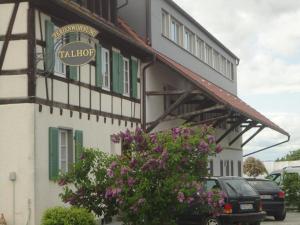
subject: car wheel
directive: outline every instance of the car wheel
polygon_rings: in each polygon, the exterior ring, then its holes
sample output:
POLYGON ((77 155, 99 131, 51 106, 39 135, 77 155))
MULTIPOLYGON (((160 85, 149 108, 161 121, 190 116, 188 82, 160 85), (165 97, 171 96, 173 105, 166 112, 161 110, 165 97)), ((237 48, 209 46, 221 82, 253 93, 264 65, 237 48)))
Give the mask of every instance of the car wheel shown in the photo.
POLYGON ((205 219, 203 225, 223 225, 221 223, 217 218, 213 217, 208 217, 206 218, 205 219))
POLYGON ((275 215, 274 217, 276 221, 281 221, 285 220, 286 216, 286 211, 285 211, 280 215, 275 215))

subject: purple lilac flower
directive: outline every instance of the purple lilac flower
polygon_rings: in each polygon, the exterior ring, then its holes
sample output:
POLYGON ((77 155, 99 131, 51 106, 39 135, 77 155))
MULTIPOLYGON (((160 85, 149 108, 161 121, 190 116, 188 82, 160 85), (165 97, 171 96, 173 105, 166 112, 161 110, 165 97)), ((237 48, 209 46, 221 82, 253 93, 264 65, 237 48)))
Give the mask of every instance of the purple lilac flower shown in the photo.
POLYGON ((116 168, 117 164, 117 162, 113 161, 110 165, 110 169, 113 170, 116 168))
POLYGON ((131 159, 129 167, 130 165, 131 168, 135 168, 137 164, 137 160, 135 159, 131 159))
POLYGON ((127 167, 122 167, 121 170, 121 175, 123 176, 128 174, 129 170, 127 167))
POLYGON ((150 136, 151 143, 155 144, 156 142, 157 144, 157 137, 156 133, 151 133, 150 136))
POLYGON ((195 199, 192 197, 188 197, 187 202, 189 204, 191 204, 195 199))
POLYGON ((111 178, 114 177, 114 173, 111 169, 107 169, 107 176, 111 178))
POLYGON ((199 145, 198 144, 198 149, 200 152, 204 152, 204 153, 208 152, 209 149, 207 148, 209 147, 207 143, 205 141, 201 141, 199 145))
POLYGON ((167 161, 169 157, 168 151, 165 149, 162 153, 162 160, 167 161))
POLYGON ((158 147, 154 148, 154 151, 158 153, 162 153, 163 152, 163 148, 160 146, 156 146, 158 147))
POLYGON ((216 140, 214 136, 210 135, 208 137, 208 143, 211 144, 215 143, 216 140))
POLYGON ((141 198, 139 199, 137 204, 140 205, 144 204, 146 200, 143 198, 141 198))
POLYGON ((132 187, 135 183, 135 179, 131 177, 129 177, 127 181, 129 187, 132 187))
POLYGON ((223 151, 223 147, 222 149, 221 145, 218 144, 216 147, 216 151, 215 149, 216 153, 219 153, 223 151))
POLYGON ((180 128, 173 128, 172 131, 172 135, 175 140, 179 135, 180 137, 181 129, 180 128))
POLYGON ((113 134, 111 138, 112 142, 115 143, 120 143, 120 135, 118 134, 113 134))
POLYGON ((177 196, 178 201, 181 203, 183 203, 185 199, 184 193, 180 192, 179 192, 177 196))

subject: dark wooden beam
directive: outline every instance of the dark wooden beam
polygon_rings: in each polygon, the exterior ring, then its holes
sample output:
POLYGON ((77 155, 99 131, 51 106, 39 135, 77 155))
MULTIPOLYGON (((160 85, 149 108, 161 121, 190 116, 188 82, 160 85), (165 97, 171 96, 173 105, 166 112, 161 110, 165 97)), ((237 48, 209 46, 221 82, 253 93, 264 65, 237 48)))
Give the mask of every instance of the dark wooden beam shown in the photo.
MULTIPOLYGON (((99 87, 94 86, 90 86, 90 84, 84 83, 79 81, 68 79, 63 77, 57 76, 53 74, 50 74, 49 78, 56 80, 66 83, 68 83, 79 86, 80 87, 84 87, 88 89, 92 89, 94 91, 120 98, 126 100, 131 101, 137 103, 141 103, 140 99, 129 97, 110 91, 105 90, 99 87)), ((45 77, 44 71, 40 70, 37 70, 37 74, 45 77)))
POLYGON ((217 139, 217 143, 219 143, 231 132, 241 124, 245 119, 246 118, 240 118, 235 122, 236 123, 232 125, 222 136, 217 139))
POLYGON ((266 127, 264 126, 261 127, 252 135, 244 142, 242 143, 241 147, 245 146, 247 143, 248 143, 256 136, 266 127))
POLYGON ((28 71, 28 69, 19 69, 15 70, 2 70, 0 76, 5 76, 10 75, 14 76, 12 75, 26 75, 28 71))
POLYGON ((220 109, 224 109, 226 107, 223 105, 214 105, 216 106, 211 106, 213 107, 206 108, 192 112, 186 113, 179 115, 170 117, 163 120, 164 121, 169 121, 177 119, 181 119, 183 118, 192 116, 201 114, 202 113, 210 112, 216 110, 220 109))
MULTIPOLYGON (((148 96, 152 96, 169 95, 181 95, 185 93, 187 91, 183 90, 168 90, 164 91, 147 91, 146 94, 148 96)), ((202 94, 203 92, 199 90, 193 90, 195 91, 191 91, 190 94, 202 94)))
MULTIPOLYGON (((28 34, 26 33, 22 33, 18 34, 12 34, 10 38, 10 40, 24 40, 28 39, 28 34)), ((5 41, 6 37, 6 35, 0 35, 0 41, 5 41)))
POLYGON ((8 27, 6 34, 6 37, 3 44, 2 50, 0 54, 0 75, 2 70, 4 62, 4 61, 8 46, 9 42, 11 38, 12 32, 16 17, 20 2, 16 2, 14 6, 13 10, 8 27))
MULTIPOLYGON (((220 116, 212 118, 206 120, 202 120, 198 122, 190 124, 190 126, 195 126, 203 124, 213 123, 217 121, 223 120, 228 118, 230 115, 227 114, 227 115, 220 116)), ((213 125, 212 125, 213 127, 215 126, 213 125)))
POLYGON ((28 88, 28 96, 35 96, 36 94, 36 38, 35 19, 35 7, 34 9, 31 3, 29 5, 27 22, 28 38, 28 88))
POLYGON ((249 124, 246 128, 241 131, 233 140, 229 142, 229 146, 230 146, 238 140, 241 136, 254 127, 257 123, 254 122, 254 123, 249 124))
POLYGON ((189 96, 190 96, 190 91, 188 91, 183 94, 176 100, 174 104, 173 104, 167 109, 166 110, 157 120, 152 123, 151 124, 146 130, 148 132, 150 132, 161 122, 174 110, 189 96))

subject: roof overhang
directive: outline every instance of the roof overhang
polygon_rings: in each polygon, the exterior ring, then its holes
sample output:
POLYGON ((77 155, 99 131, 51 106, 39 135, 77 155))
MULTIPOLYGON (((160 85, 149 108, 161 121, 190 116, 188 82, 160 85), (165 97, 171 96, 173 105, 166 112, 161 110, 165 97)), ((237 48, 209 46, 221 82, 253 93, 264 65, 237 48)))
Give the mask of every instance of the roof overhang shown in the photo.
MULTIPOLYGON (((120 26, 132 37, 138 42, 144 45, 155 54, 157 61, 168 67, 192 83, 201 91, 201 95, 213 100, 215 105, 206 106, 206 110, 221 110, 212 107, 222 106, 227 110, 223 110, 223 114, 213 120, 201 121, 197 124, 209 123, 215 125, 221 120, 232 118, 234 119, 230 128, 222 134, 217 141, 219 142, 237 127, 242 126, 244 129, 234 138, 229 142, 229 146, 237 140, 246 132, 253 128, 258 128, 256 132, 248 139, 242 143, 241 147, 247 144, 259 133, 266 128, 269 128, 276 131, 285 136, 287 136, 287 140, 279 143, 259 150, 254 152, 255 153, 274 147, 287 142, 290 140, 290 134, 263 115, 236 96, 202 77, 201 75, 194 72, 147 45, 140 37, 127 23, 122 20, 119 20, 120 26)), ((186 91, 174 93, 175 92, 151 92, 147 94, 154 95, 152 94, 164 95, 177 94, 178 98, 157 120, 150 123, 147 129, 149 132, 154 129, 157 125, 168 117, 170 118, 170 113, 177 107, 193 94, 200 94, 195 90, 186 90, 186 91)), ((192 116, 193 112, 178 116, 181 118, 185 116, 192 116)), ((204 109, 199 109, 196 113, 200 113, 204 109)))

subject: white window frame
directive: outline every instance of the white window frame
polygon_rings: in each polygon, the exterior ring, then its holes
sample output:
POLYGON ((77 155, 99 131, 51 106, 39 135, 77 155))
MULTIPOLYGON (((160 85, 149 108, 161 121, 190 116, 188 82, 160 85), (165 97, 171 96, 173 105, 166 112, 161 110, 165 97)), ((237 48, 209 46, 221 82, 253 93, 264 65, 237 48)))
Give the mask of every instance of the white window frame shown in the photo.
POLYGON ((209 66, 213 66, 212 57, 213 53, 212 55, 213 50, 212 47, 207 44, 205 44, 205 61, 209 66))
POLYGON ((204 61, 205 55, 205 45, 204 41, 200 38, 197 38, 197 42, 196 55, 200 60, 204 61))
POLYGON ((189 29, 185 27, 184 32, 184 47, 185 49, 193 54, 194 54, 194 47, 195 37, 194 33, 192 33, 189 29))
POLYGON ((220 56, 219 52, 218 52, 215 50, 213 50, 213 68, 218 71, 220 71, 220 56))
POLYGON ((226 76, 226 72, 227 62, 225 57, 223 56, 221 56, 221 69, 220 70, 222 74, 226 76))
POLYGON ((129 59, 124 57, 123 60, 123 75, 124 79, 123 82, 124 88, 123 93, 124 95, 129 97, 130 95, 130 63, 129 59), (126 63, 127 65, 127 71, 126 68, 126 63), (127 88, 127 92, 126 90, 127 88))
POLYGON ((69 169, 69 145, 68 147, 69 141, 69 131, 64 129, 59 129, 59 171, 62 173, 67 173, 69 169), (64 146, 66 153, 66 158, 65 160, 66 166, 65 170, 63 170, 62 165, 62 149, 64 146), (63 132, 65 135, 65 144, 66 145, 62 146, 62 136, 63 132))
POLYGON ((170 28, 170 38, 171 40, 179 45, 181 45, 182 35, 182 26, 175 18, 171 17, 170 28), (174 31, 173 28, 173 23, 174 25, 174 31))
POLYGON ((110 89, 111 76, 110 67, 110 53, 108 49, 104 48, 102 48, 102 67, 101 76, 102 74, 102 88, 109 91, 110 89), (107 59, 106 57, 107 55, 107 59), (107 84, 106 82, 107 80, 107 84))
POLYGON ((170 29, 169 30, 170 24, 170 17, 169 13, 168 13, 164 10, 162 10, 162 34, 167 37, 169 37, 170 29))
MULTIPOLYGON (((55 54, 55 58, 54 63, 55 61, 54 70, 54 74, 58 76, 66 78, 66 74, 67 74, 66 70, 66 66, 65 64, 61 62, 56 53, 55 54)), ((62 43, 61 43, 62 45, 65 44, 65 41, 63 41, 63 37, 61 37, 62 43)), ((54 30, 60 29, 59 28, 58 26, 54 26, 54 30)))

